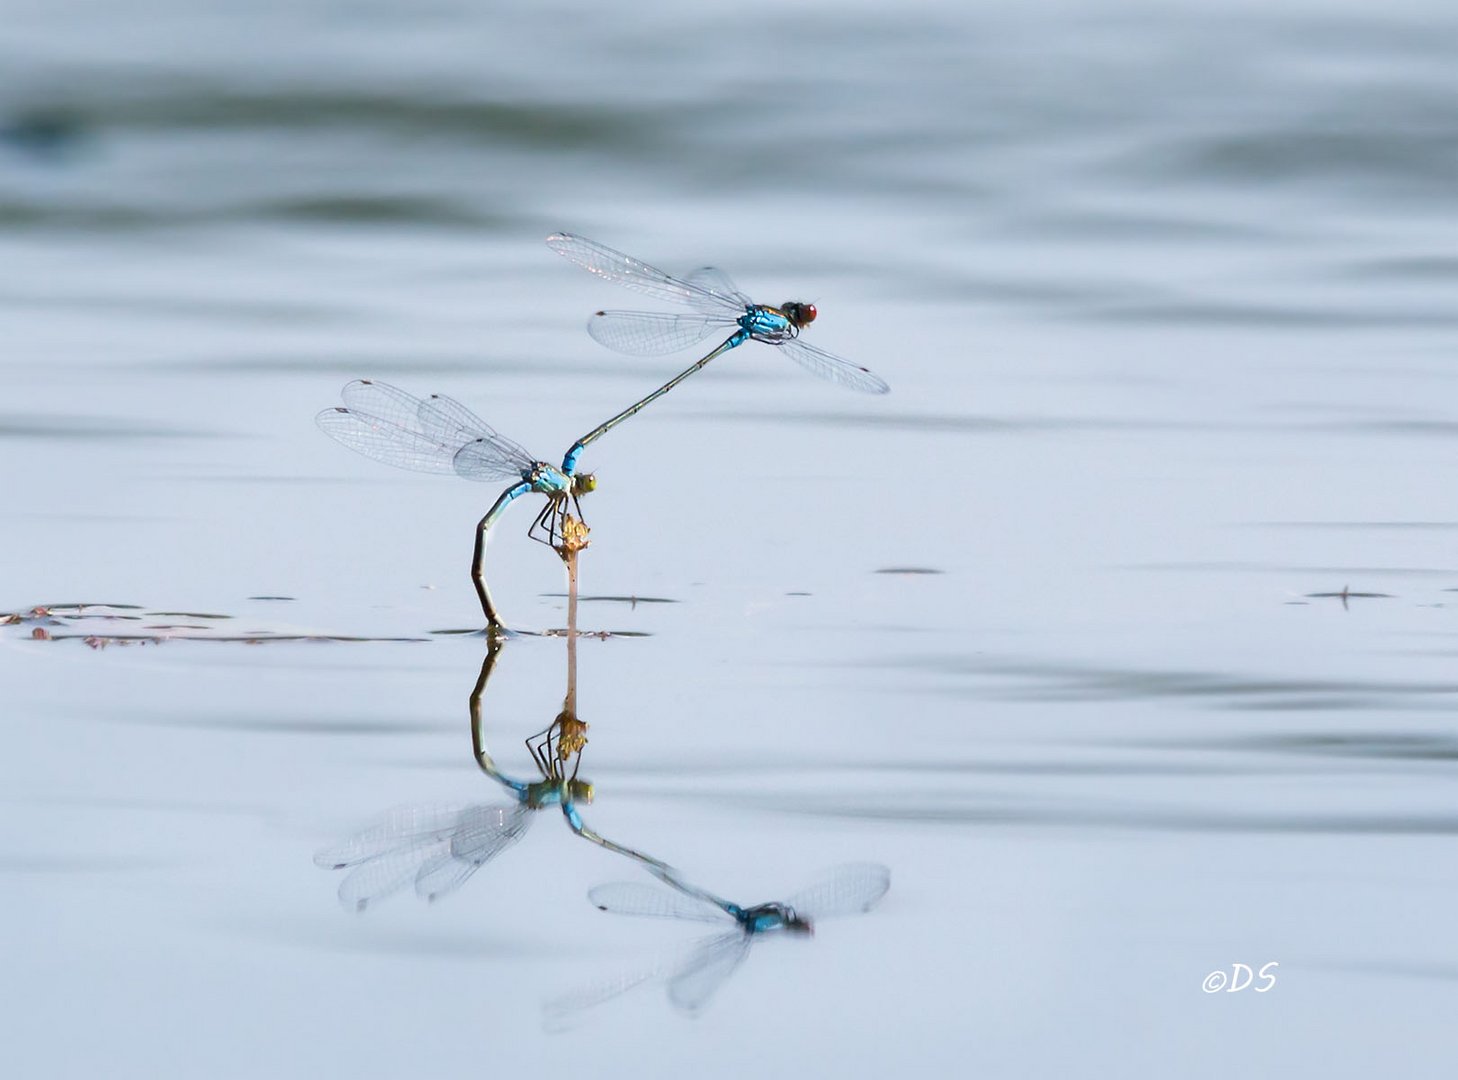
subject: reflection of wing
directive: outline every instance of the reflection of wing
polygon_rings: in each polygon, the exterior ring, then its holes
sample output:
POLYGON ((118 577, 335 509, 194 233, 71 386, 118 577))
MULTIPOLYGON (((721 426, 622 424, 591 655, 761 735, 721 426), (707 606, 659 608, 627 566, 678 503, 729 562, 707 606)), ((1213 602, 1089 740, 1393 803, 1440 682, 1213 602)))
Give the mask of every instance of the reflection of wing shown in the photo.
POLYGON ((447 842, 462 813, 460 806, 406 806, 392 809, 374 824, 349 839, 315 853, 315 863, 324 868, 352 868, 340 883, 338 894, 341 905, 347 909, 361 912, 378 901, 402 888, 413 880, 422 862, 432 850, 447 842))
POLYGON ((703 267, 691 273, 687 279, 688 283, 717 298, 710 301, 701 296, 693 297, 689 302, 696 310, 706 313, 717 313, 735 308, 746 309, 752 306, 754 302, 737 288, 727 274, 714 267, 703 267))
POLYGON ((747 956, 754 935, 742 929, 735 930, 704 940, 670 978, 668 986, 668 996, 676 1007, 691 1014, 701 1011, 747 956))
POLYGON ((753 936, 737 927, 698 942, 690 947, 586 985, 547 1001, 543 1006, 544 1025, 550 1030, 565 1030, 581 1019, 581 1013, 603 1004, 647 982, 667 979, 669 996, 676 1006, 691 1013, 701 1010, 747 954, 753 936))
POLYGON ((737 315, 742 313, 742 306, 698 285, 677 279, 637 259, 582 237, 560 232, 547 238, 547 243, 552 249, 593 274, 639 292, 665 301, 693 306, 702 311, 720 310, 737 315))
POLYGON ((345 875, 338 888, 338 901, 346 910, 362 912, 410 884, 418 873, 421 862, 432 848, 431 844, 418 844, 411 847, 388 852, 360 864, 345 875))
POLYGON ((421 865, 414 881, 416 894, 431 903, 458 888, 485 863, 516 842, 523 836, 532 819, 530 809, 520 804, 512 807, 471 807, 463 814, 461 827, 451 834, 448 847, 421 865))
POLYGON ((323 410, 316 418, 319 427, 328 435, 359 454, 396 467, 431 473, 457 473, 472 480, 496 480, 518 477, 534 463, 522 446, 496 432, 462 405, 448 398, 419 399, 390 385, 367 380, 357 380, 345 386, 342 396, 347 405, 323 410), (461 468, 457 456, 468 447, 469 470, 461 468))
POLYGON ((560 1031, 571 1027, 585 1011, 603 1004, 650 980, 662 977, 666 968, 661 961, 619 973, 545 1001, 543 1005, 543 1022, 547 1030, 560 1031))
POLYGON ((716 330, 729 331, 734 325, 723 317, 705 315, 619 311, 602 311, 593 315, 588 322, 588 333, 601 344, 616 351, 636 355, 661 355, 681 350, 701 340, 716 330))
POLYGON ((889 392, 889 385, 867 368, 855 364, 810 345, 797 338, 782 343, 778 347, 794 361, 813 373, 848 388, 868 393, 883 394, 889 392))
POLYGON ((710 903, 672 890, 639 883, 618 882, 595 886, 588 894, 590 902, 603 911, 634 916, 676 918, 715 922, 729 918, 726 912, 710 903))
POLYGON ((459 886, 484 863, 520 837, 530 819, 527 811, 519 805, 505 807, 479 805, 462 807, 413 806, 393 809, 375 824, 351 838, 315 854, 316 864, 327 868, 352 868, 338 887, 341 904, 351 910, 361 911, 413 881, 419 894, 431 900, 459 886))
POLYGON ((448 836, 458 820, 463 808, 459 806, 414 805, 392 808, 373 824, 348 839, 319 850, 314 857, 315 864, 326 869, 344 868, 404 847, 428 844, 448 836))
POLYGON ((853 863, 834 867, 826 871, 814 882, 784 901, 799 915, 812 921, 824 918, 862 913, 870 910, 890 888, 890 870, 883 865, 872 863, 853 863))

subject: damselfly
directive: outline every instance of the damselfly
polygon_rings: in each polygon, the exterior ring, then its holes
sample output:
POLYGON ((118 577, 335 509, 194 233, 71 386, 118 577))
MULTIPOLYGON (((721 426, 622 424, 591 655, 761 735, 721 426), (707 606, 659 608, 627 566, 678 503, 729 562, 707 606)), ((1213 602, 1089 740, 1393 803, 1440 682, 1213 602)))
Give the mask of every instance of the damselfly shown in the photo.
POLYGON ((698 1013, 746 958, 753 943, 763 934, 780 931, 793 935, 809 936, 817 920, 866 912, 876 905, 890 887, 890 869, 876 863, 853 863, 830 868, 808 886, 786 899, 749 906, 736 905, 694 886, 673 882, 669 875, 655 870, 655 875, 673 887, 662 888, 643 883, 611 883, 591 889, 588 899, 601 910, 628 915, 734 924, 722 932, 695 943, 686 953, 637 973, 549 1002, 545 1008, 549 1024, 560 1024, 580 1010, 601 1003, 647 980, 666 980, 669 999, 678 1009, 698 1013))
POLYGON ((471 576, 490 629, 503 626, 486 584, 483 563, 490 529, 512 501, 530 491, 546 495, 548 500, 527 535, 553 548, 561 547, 563 522, 570 502, 581 519, 580 496, 594 490, 597 482, 592 474, 579 474, 533 458, 523 447, 502 435, 462 404, 440 394, 421 399, 386 383, 357 379, 342 389, 343 405, 323 410, 315 417, 319 427, 335 440, 366 457, 396 467, 429 473, 452 474, 474 481, 512 480, 477 526, 471 576))
MULTIPOLYGON (((527 781, 502 772, 487 747, 481 703, 503 646, 492 637, 469 701, 473 754, 480 769, 512 798, 510 805, 478 804, 459 806, 402 806, 387 812, 378 821, 348 839, 319 851, 314 858, 320 868, 348 870, 339 887, 339 900, 348 909, 360 911, 412 883, 418 896, 433 901, 462 886, 477 870, 522 838, 538 810, 558 805, 574 833, 586 832, 575 804, 593 801, 593 784, 577 778, 587 725, 575 716, 575 658, 569 655, 568 698, 563 710, 548 728, 525 741, 541 778, 527 781)), ((594 833, 586 838, 602 842, 594 833)))
POLYGON ((693 272, 687 279, 677 279, 637 259, 580 236, 561 232, 546 239, 550 248, 594 274, 654 298, 692 308, 694 313, 599 311, 589 319, 588 332, 601 343, 618 351, 642 355, 658 355, 682 350, 717 332, 729 334, 718 347, 663 385, 578 440, 564 457, 563 470, 570 473, 578 456, 585 447, 665 393, 719 355, 750 340, 773 344, 810 372, 852 389, 878 394, 888 392, 889 386, 870 370, 799 340, 800 332, 818 317, 814 304, 790 300, 778 306, 758 304, 737 289, 725 273, 709 266, 693 272))

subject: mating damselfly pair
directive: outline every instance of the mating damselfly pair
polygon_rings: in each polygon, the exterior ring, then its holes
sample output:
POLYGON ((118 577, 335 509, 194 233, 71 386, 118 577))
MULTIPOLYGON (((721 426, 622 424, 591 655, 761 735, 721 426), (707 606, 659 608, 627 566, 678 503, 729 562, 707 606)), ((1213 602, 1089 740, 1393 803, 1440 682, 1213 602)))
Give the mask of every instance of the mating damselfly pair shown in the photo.
POLYGON ((508 797, 504 803, 406 805, 394 808, 363 829, 315 853, 316 866, 344 872, 337 891, 342 906, 362 914, 393 893, 409 888, 431 903, 452 894, 523 839, 542 810, 558 809, 571 833, 627 860, 656 878, 658 882, 618 882, 596 886, 587 896, 595 907, 612 913, 705 923, 716 927, 714 934, 658 960, 552 1000, 545 1007, 545 1019, 552 1028, 571 1022, 587 1009, 644 982, 662 980, 675 1007, 691 1013, 701 1010, 748 956, 753 944, 769 937, 809 937, 820 920, 866 912, 877 904, 889 888, 890 871, 878 863, 845 863, 822 872, 806 886, 784 898, 752 904, 738 904, 687 880, 682 872, 662 860, 603 836, 583 820, 583 808, 594 801, 594 784, 578 777, 588 729, 576 712, 576 653, 568 647, 566 689, 561 710, 547 727, 524 740, 538 775, 534 778, 509 773, 488 747, 485 700, 505 644, 492 638, 469 698, 472 753, 477 766, 508 797))
POLYGON ((778 306, 758 304, 737 289, 725 273, 707 266, 681 280, 625 254, 579 236, 560 232, 548 238, 548 246, 593 274, 659 300, 689 307, 691 312, 597 311, 588 322, 589 333, 602 344, 625 353, 659 355, 684 349, 718 332, 728 333, 719 345, 661 386, 579 438, 566 451, 559 466, 536 458, 460 403, 441 394, 422 398, 374 379, 351 382, 343 391, 344 404, 318 413, 317 424, 338 442, 375 461, 415 471, 456 475, 475 482, 511 481, 477 525, 471 576, 490 630, 505 628, 484 579, 484 553, 491 529, 513 500, 533 491, 547 498, 528 535, 557 548, 570 509, 581 521, 580 497, 596 488, 594 475, 577 471, 578 460, 586 447, 666 393, 720 355, 751 340, 773 345, 810 372, 857 391, 880 394, 890 387, 871 371, 799 340, 801 332, 818 317, 814 304, 790 300, 778 306))
MULTIPOLYGON (((889 890, 890 870, 878 863, 851 863, 829 868, 808 885, 783 899, 742 906, 687 883, 667 865, 604 839, 567 814, 575 833, 645 864, 661 883, 615 882, 593 887, 587 898, 597 908, 610 913, 712 924, 719 930, 660 960, 547 1001, 544 1015, 549 1026, 563 1026, 585 1011, 645 982, 662 981, 675 1008, 697 1014, 746 959, 754 943, 770 936, 809 936, 821 920, 869 912, 889 890)), ((339 891, 342 904, 360 912, 382 897, 412 883, 418 896, 433 901, 457 889, 486 864, 521 839, 532 819, 534 805, 524 802, 509 807, 481 804, 461 807, 399 806, 369 828, 316 854, 315 862, 323 868, 347 870, 339 891)))
MULTIPOLYGON (((662 885, 619 881, 593 887, 587 898, 598 909, 616 914, 713 924, 717 931, 662 959, 558 997, 544 1004, 545 1019, 551 1027, 565 1026, 581 1013, 645 982, 662 981, 674 1007, 697 1014, 741 965, 755 943, 769 936, 810 936, 821 920, 870 912, 890 888, 890 870, 878 863, 850 863, 826 869, 810 884, 781 900, 741 906, 686 883, 664 864, 602 839, 568 815, 569 823, 577 834, 648 864, 662 885)), ((338 892, 345 907, 361 912, 386 895, 412 884, 418 896, 432 902, 458 889, 482 867, 522 838, 538 806, 524 802, 508 807, 492 805, 397 807, 369 828, 316 854, 317 866, 347 871, 338 892)))

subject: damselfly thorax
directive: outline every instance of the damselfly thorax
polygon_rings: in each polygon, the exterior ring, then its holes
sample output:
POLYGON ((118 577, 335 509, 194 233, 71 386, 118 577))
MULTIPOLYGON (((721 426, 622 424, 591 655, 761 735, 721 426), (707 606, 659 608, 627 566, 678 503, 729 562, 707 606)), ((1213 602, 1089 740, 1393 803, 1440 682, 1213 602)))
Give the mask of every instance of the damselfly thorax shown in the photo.
POLYGON ((795 339, 802 328, 815 319, 816 310, 813 304, 788 301, 778 307, 763 305, 752 305, 738 321, 742 329, 754 340, 777 345, 795 339))

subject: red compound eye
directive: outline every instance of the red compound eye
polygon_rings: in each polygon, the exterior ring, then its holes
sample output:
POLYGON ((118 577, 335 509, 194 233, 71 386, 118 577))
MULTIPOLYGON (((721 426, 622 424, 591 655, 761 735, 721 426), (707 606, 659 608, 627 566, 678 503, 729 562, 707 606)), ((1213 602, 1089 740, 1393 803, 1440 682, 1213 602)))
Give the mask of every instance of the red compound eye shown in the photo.
POLYGON ((814 305, 802 302, 788 301, 780 306, 784 314, 796 328, 800 328, 815 320, 817 312, 814 305))

